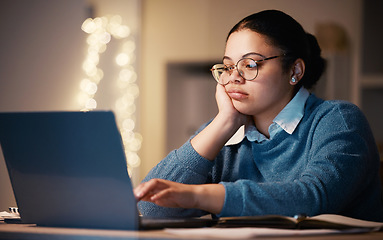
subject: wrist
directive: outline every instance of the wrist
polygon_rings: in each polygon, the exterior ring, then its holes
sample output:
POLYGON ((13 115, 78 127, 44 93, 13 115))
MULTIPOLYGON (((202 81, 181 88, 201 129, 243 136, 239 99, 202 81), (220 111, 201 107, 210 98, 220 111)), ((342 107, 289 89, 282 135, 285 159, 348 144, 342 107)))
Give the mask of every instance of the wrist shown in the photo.
POLYGON ((217 155, 222 148, 225 144, 237 131, 241 125, 241 122, 237 121, 234 119, 225 117, 223 114, 218 114, 211 123, 191 140, 191 143, 194 149, 203 157, 209 160, 214 160, 217 155))
POLYGON ((225 198, 225 189, 223 185, 219 184, 204 184, 200 185, 195 185, 194 193, 195 197, 195 208, 199 209, 215 214, 219 214, 221 211, 223 207, 225 198))
POLYGON ((219 122, 222 126, 227 128, 228 129, 237 129, 241 126, 243 125, 242 120, 242 116, 238 114, 235 115, 222 112, 219 112, 214 119, 214 121, 219 122))
POLYGON ((229 139, 243 124, 240 116, 232 117, 234 116, 228 116, 224 114, 219 113, 214 119, 212 123, 215 126, 217 130, 218 128, 221 135, 229 139))

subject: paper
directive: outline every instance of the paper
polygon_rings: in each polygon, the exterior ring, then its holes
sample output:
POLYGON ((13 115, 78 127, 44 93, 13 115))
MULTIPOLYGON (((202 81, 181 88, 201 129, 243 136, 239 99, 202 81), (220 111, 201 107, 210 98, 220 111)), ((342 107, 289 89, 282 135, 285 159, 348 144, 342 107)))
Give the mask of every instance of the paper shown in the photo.
POLYGON ((357 219, 333 214, 323 214, 317 216, 311 217, 311 219, 318 220, 320 220, 335 223, 342 224, 359 227, 381 228, 383 228, 383 222, 377 222, 362 220, 357 219))
POLYGON ((17 213, 12 213, 4 211, 0 212, 0 220, 9 219, 16 219, 20 218, 20 215, 17 213))
POLYGON ((187 236, 212 237, 220 238, 231 239, 262 237, 288 236, 298 236, 321 235, 331 234, 348 233, 359 233, 370 232, 370 230, 359 228, 344 230, 318 229, 303 230, 287 229, 263 228, 204 228, 182 229, 176 228, 178 229, 165 229, 166 232, 173 234, 187 236))
POLYGON ((310 217, 303 217, 298 219, 290 217, 278 215, 251 216, 237 217, 224 217, 219 219, 217 223, 218 227, 233 227, 240 228, 238 227, 267 228, 297 229, 336 229, 341 230, 355 228, 369 228, 369 230, 375 230, 375 228, 383 230, 383 222, 375 222, 356 219, 339 215, 331 214, 323 214, 318 216, 310 217))

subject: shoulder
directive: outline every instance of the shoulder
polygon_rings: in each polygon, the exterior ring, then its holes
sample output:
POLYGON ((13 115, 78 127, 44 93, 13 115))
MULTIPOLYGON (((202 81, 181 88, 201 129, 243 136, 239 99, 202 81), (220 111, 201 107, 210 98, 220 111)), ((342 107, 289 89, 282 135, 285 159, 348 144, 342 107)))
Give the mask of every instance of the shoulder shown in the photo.
POLYGON ((352 103, 347 101, 341 100, 324 100, 317 97, 313 94, 311 94, 307 100, 305 110, 305 112, 319 114, 338 113, 339 115, 346 116, 350 115, 350 117, 356 114, 358 117, 363 116, 364 116, 362 112, 359 107, 352 103))
POLYGON ((368 126, 368 122, 366 118, 360 108, 354 104, 350 102, 341 100, 323 100, 317 97, 312 93, 307 100, 305 110, 306 117, 311 118, 313 121, 325 123, 333 127, 338 128, 343 126, 347 128, 352 128, 356 127, 360 128, 364 126, 368 126))

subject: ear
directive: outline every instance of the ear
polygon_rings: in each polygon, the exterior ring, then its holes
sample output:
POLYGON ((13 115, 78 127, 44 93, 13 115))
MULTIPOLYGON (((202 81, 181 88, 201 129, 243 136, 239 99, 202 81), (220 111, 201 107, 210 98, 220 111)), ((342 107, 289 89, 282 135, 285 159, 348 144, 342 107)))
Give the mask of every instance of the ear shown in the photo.
POLYGON ((304 61, 300 58, 298 58, 294 63, 292 68, 291 75, 291 79, 296 79, 294 80, 290 80, 290 84, 292 85, 296 85, 303 77, 305 72, 305 65, 304 61))

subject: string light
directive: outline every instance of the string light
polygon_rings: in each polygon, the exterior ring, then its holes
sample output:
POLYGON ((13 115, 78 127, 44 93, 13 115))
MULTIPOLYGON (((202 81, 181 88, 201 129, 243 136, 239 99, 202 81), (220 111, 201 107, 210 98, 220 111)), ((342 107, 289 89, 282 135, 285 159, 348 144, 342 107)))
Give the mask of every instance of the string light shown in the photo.
POLYGON ((82 68, 86 76, 80 83, 80 92, 78 96, 78 101, 83 111, 89 111, 97 108, 97 103, 95 96, 99 89, 98 85, 104 76, 103 70, 98 67, 100 59, 100 54, 106 51, 108 42, 113 38, 123 40, 122 48, 115 58, 115 62, 120 69, 117 81, 117 86, 121 95, 115 102, 114 109, 124 145, 129 174, 133 169, 140 166, 141 161, 137 153, 141 149, 142 138, 141 134, 135 132, 136 124, 135 118, 136 106, 135 101, 139 94, 139 89, 136 82, 137 78, 137 74, 133 66, 135 59, 135 52, 136 46, 134 41, 129 38, 131 32, 129 27, 122 24, 122 18, 118 15, 105 17, 89 18, 84 21, 81 28, 84 32, 88 33, 87 42, 88 45, 87 54, 83 63, 82 68))

